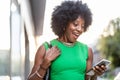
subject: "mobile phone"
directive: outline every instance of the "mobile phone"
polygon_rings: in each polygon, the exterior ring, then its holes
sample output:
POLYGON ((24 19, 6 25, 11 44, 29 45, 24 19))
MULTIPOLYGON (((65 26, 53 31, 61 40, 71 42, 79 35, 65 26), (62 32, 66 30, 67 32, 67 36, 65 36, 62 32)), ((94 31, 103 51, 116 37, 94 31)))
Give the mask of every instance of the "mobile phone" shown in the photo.
MULTIPOLYGON (((98 66, 105 65, 107 67, 110 65, 111 61, 104 59, 101 60, 92 67, 98 66)), ((88 70, 86 74, 89 75, 94 75, 94 73, 93 68, 89 69, 91 70, 88 70)))

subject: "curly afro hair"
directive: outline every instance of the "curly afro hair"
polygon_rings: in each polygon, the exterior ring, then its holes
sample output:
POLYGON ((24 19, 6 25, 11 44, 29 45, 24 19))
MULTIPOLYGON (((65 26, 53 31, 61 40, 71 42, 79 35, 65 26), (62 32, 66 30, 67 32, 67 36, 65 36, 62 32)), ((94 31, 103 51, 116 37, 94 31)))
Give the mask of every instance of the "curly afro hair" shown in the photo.
POLYGON ((60 37, 64 34, 64 29, 66 29, 66 28, 70 21, 71 22, 72 22, 76 20, 79 16, 83 18, 85 22, 84 27, 84 32, 86 31, 89 25, 91 25, 92 21, 92 14, 90 10, 86 4, 84 3, 83 5, 82 1, 75 1, 77 2, 73 1, 64 1, 60 6, 56 6, 54 9, 53 13, 52 14, 51 23, 51 27, 53 31, 55 34, 56 35, 60 37))

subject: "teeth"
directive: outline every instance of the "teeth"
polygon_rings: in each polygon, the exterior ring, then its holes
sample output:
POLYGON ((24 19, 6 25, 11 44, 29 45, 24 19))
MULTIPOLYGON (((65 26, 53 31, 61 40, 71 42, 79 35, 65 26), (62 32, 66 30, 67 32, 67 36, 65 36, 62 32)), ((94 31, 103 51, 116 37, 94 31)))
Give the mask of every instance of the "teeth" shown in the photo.
POLYGON ((75 32, 73 32, 74 35, 78 37, 80 34, 75 32))
POLYGON ((80 35, 78 34, 73 34, 78 37, 80 35))
POLYGON ((77 33, 73 33, 77 36, 79 36, 79 34, 77 33))
POLYGON ((75 34, 78 36, 79 36, 79 34, 75 34))

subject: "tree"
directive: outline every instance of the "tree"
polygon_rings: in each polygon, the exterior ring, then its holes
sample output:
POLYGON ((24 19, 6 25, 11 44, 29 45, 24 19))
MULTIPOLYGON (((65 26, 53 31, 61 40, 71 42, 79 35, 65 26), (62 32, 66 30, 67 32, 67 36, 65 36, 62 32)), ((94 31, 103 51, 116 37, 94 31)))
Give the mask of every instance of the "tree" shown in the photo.
POLYGON ((120 59, 120 18, 116 18, 116 19, 110 21, 109 25, 107 27, 104 31, 104 32, 101 36, 101 37, 98 41, 97 49, 108 59, 111 59, 112 61, 113 67, 120 67, 120 61, 119 63, 120 59))

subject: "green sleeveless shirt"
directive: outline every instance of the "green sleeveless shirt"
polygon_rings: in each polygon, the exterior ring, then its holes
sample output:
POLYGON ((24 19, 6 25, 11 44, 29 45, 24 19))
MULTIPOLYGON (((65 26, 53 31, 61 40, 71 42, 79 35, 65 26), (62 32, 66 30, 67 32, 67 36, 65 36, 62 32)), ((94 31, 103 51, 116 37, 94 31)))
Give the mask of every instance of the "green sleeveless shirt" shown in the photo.
POLYGON ((73 46, 67 46, 61 42, 59 42, 59 41, 55 39, 50 42, 53 45, 51 46, 56 46, 60 49, 61 53, 60 56, 56 57, 58 58, 56 59, 52 62, 50 69, 51 67, 50 76, 50 80, 85 80, 86 64, 88 63, 86 63, 88 56, 88 49, 87 45, 84 44, 77 41, 73 46))

